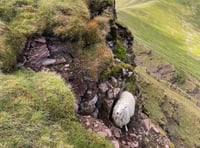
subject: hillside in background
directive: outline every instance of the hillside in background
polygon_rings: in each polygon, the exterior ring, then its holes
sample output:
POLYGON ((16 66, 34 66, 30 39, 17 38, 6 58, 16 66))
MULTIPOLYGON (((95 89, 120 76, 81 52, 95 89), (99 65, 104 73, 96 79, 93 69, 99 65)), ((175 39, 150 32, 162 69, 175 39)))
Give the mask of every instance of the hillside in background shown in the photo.
POLYGON ((158 125, 163 129, 169 138, 176 147, 198 147, 200 135, 199 133, 200 117, 199 101, 200 91, 199 85, 200 75, 200 21, 199 14, 200 2, 197 0, 169 0, 165 1, 159 0, 116 0, 117 10, 118 21, 129 27, 135 37, 134 47, 133 49, 136 56, 135 61, 137 65, 136 72, 138 75, 138 82, 142 91, 144 112, 158 125))
POLYGON ((117 4, 118 16, 119 21, 122 22, 128 26, 135 36, 137 40, 146 45, 165 59, 174 65, 178 68, 187 71, 199 79, 200 79, 200 39, 200 0, 169 0, 165 1, 157 0, 117 0, 116 3, 117 4))

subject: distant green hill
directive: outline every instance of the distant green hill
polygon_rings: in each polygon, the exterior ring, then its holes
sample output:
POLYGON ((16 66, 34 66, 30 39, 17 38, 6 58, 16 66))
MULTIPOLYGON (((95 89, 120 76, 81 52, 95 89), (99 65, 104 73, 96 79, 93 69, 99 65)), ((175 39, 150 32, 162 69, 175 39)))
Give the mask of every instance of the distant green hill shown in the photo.
POLYGON ((119 21, 122 22, 129 27, 135 36, 137 40, 145 44, 161 55, 161 56, 174 65, 178 68, 186 70, 199 79, 200 79, 200 18, 197 16, 200 16, 200 0, 137 0, 117 0, 117 9, 119 21))

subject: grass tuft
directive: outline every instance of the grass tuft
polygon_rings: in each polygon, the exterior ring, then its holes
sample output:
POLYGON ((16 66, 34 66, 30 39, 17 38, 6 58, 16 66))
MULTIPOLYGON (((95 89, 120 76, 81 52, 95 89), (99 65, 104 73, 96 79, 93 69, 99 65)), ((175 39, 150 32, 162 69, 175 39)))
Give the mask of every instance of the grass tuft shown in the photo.
POLYGON ((112 147, 104 138, 100 137, 93 133, 88 132, 79 122, 75 114, 74 109, 74 97, 70 89, 70 86, 64 84, 63 80, 58 76, 53 73, 47 73, 43 72, 35 74, 35 73, 24 71, 19 71, 11 75, 6 75, 0 74, 0 142, 0 146, 9 147, 67 147, 65 148, 74 147, 112 147))

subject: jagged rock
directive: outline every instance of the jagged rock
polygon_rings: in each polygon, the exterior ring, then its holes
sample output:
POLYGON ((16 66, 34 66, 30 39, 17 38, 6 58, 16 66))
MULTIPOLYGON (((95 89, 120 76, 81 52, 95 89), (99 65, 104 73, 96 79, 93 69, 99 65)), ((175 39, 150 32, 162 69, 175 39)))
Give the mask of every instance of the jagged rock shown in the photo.
POLYGON ((118 83, 118 82, 116 78, 112 76, 111 79, 112 86, 117 87, 118 83))
POLYGON ((77 99, 80 99, 82 95, 83 96, 84 96, 84 92, 85 93, 87 89, 87 85, 83 82, 85 81, 81 81, 83 80, 81 79, 76 76, 71 76, 69 79, 69 81, 72 86, 73 90, 75 93, 77 99))
POLYGON ((165 145, 165 148, 170 148, 169 145, 165 145))
POLYGON ((133 72, 131 71, 129 72, 128 73, 128 77, 131 77, 133 74, 133 72))
POLYGON ((109 99, 113 99, 117 97, 120 91, 120 88, 112 88, 114 89, 110 89, 107 94, 108 98, 109 99))
POLYGON ((126 145, 127 144, 126 141, 122 140, 122 144, 126 145))
POLYGON ((113 95, 115 99, 119 94, 120 92, 120 88, 114 88, 113 91, 113 95))
POLYGON ((113 99, 114 98, 114 94, 112 89, 110 89, 107 94, 108 98, 109 99, 113 99))
POLYGON ((105 129, 105 133, 106 132, 108 137, 111 137, 112 135, 112 133, 110 129, 105 129))
POLYGON ((38 38, 34 39, 35 42, 37 42, 45 44, 46 43, 46 39, 43 37, 38 38))
POLYGON ((86 101, 87 99, 88 103, 89 104, 93 105, 93 102, 95 105, 96 101, 97 103, 98 97, 96 93, 96 91, 94 91, 90 89, 89 91, 88 89, 82 98, 83 101, 86 101))
POLYGON ((78 112, 78 108, 79 108, 78 104, 75 103, 74 105, 74 109, 77 114, 78 112))
POLYGON ((120 148, 119 142, 117 140, 113 140, 112 143, 114 147, 115 148, 120 148))
POLYGON ((63 57, 58 57, 56 60, 56 64, 62 64, 67 62, 65 58, 63 57))
POLYGON ((56 63, 56 60, 54 59, 46 59, 42 60, 42 65, 45 66, 51 65, 56 63))
POLYGON ((103 99, 102 106, 103 104, 104 112, 106 112, 106 116, 108 120, 109 118, 109 117, 113 104, 114 100, 103 99))
POLYGON ((121 136, 121 130, 117 128, 114 128, 113 133, 116 138, 120 138, 121 136))
POLYGON ((149 119, 145 119, 144 118, 143 123, 147 131, 150 131, 151 127, 151 124, 149 119))
POLYGON ((99 85, 100 92, 101 91, 103 93, 107 92, 109 88, 108 87, 106 82, 102 83, 99 85))
POLYGON ((152 124, 151 129, 153 129, 154 132, 158 134, 159 133, 161 132, 153 125, 152 124))
POLYGON ((120 59, 116 58, 115 57, 115 61, 118 63, 122 62, 121 61, 120 59))
POLYGON ((122 69, 122 73, 125 78, 127 75, 127 69, 123 68, 122 69))
POLYGON ((152 55, 152 50, 148 49, 150 50, 147 50, 146 54, 150 56, 152 55))
POLYGON ((93 100, 92 98, 89 102, 88 100, 88 105, 95 105, 96 104, 98 100, 98 96, 96 94, 93 98, 93 100))
POLYGON ((96 106, 94 105, 89 105, 88 102, 83 102, 85 103, 81 103, 80 106, 81 111, 79 111, 83 114, 89 115, 90 114, 94 112, 96 108, 96 106))

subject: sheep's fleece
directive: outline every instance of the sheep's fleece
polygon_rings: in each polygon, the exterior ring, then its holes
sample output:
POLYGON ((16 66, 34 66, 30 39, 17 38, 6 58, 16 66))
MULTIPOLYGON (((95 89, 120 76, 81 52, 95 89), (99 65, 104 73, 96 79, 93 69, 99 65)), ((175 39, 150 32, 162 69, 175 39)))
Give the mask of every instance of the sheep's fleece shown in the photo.
POLYGON ((126 129, 127 130, 128 130, 126 125, 130 122, 130 118, 134 115, 135 107, 135 99, 133 95, 129 92, 127 91, 123 91, 121 94, 119 99, 114 107, 112 117, 116 125, 120 127, 121 129, 124 125, 126 129))

